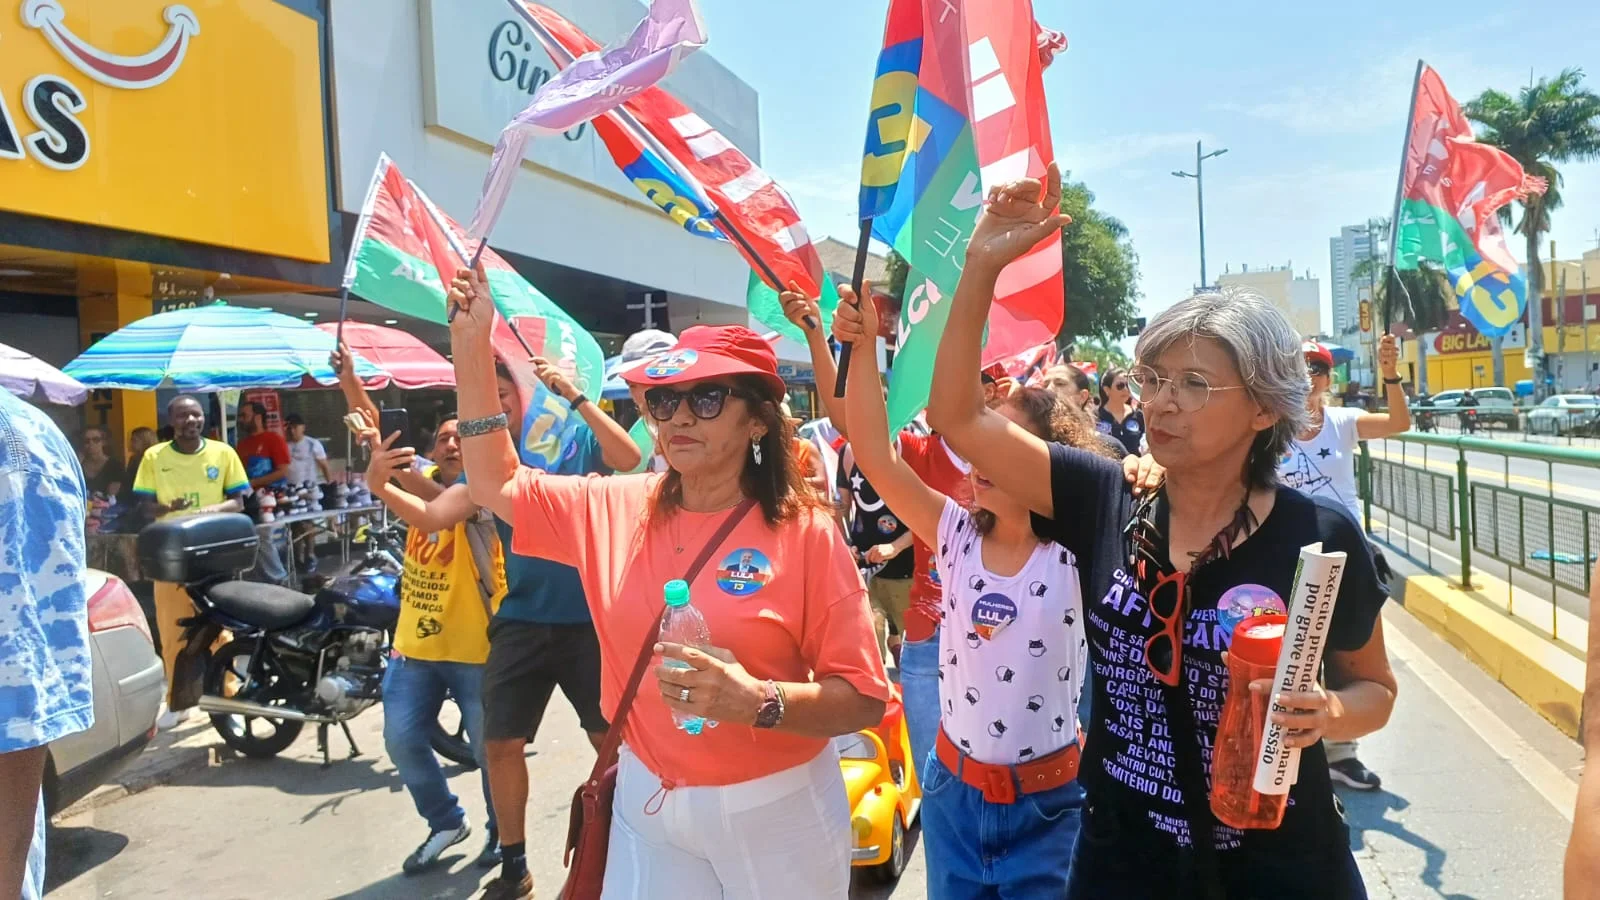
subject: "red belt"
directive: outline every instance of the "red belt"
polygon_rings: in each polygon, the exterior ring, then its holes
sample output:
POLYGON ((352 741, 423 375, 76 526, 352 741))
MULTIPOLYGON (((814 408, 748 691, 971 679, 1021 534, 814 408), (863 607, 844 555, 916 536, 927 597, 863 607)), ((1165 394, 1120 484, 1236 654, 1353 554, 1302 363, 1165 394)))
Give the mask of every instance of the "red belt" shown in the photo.
POLYGON ((940 762, 964 783, 983 792, 986 802, 1001 804, 1013 804, 1018 793, 1029 794, 1050 790, 1072 782, 1078 775, 1081 757, 1080 747, 1074 744, 1033 761, 1011 765, 983 763, 963 754, 941 728, 936 743, 936 755, 940 762))

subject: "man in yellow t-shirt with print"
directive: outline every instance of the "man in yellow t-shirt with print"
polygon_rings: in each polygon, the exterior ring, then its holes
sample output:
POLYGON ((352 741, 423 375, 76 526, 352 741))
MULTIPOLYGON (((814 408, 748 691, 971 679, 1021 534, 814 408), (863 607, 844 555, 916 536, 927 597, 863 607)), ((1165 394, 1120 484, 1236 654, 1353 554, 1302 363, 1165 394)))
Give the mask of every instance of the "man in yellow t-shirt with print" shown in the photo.
POLYGON ((483 753, 482 680, 489 649, 488 623, 505 593, 503 557, 489 514, 472 504, 463 481, 456 419, 452 417, 439 424, 430 456, 437 464, 433 478, 445 489, 428 501, 395 485, 395 479, 413 464, 414 449, 393 447, 397 434, 379 442, 376 430, 363 431, 361 441, 374 448, 366 479, 375 497, 411 527, 407 536, 394 648, 383 685, 385 746, 419 813, 429 823, 429 836, 403 861, 403 870, 411 875, 432 867, 447 848, 466 839, 472 833, 466 815, 450 788, 428 740, 429 725, 436 721, 447 692, 455 697, 472 745, 479 755, 491 847, 496 833, 483 753))
MULTIPOLYGON (((133 495, 148 506, 151 512, 162 517, 243 510, 242 497, 249 492, 249 482, 241 461, 231 446, 204 438, 205 414, 201 403, 191 395, 179 395, 167 405, 167 418, 175 439, 152 447, 143 455, 133 483, 133 495)), ((155 616, 168 685, 167 709, 163 709, 156 723, 165 731, 187 719, 193 709, 171 710, 170 705, 177 658, 185 643, 179 621, 195 614, 192 600, 181 585, 154 581, 155 616)))

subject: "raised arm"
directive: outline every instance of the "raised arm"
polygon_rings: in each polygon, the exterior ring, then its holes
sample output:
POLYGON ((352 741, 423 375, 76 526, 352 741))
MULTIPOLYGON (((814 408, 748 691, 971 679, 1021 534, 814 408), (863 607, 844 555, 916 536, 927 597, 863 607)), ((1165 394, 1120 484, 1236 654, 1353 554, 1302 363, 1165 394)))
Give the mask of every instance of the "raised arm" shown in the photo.
MULTIPOLYGON (((490 336, 493 323, 494 309, 483 272, 462 270, 451 283, 449 303, 457 311, 450 326, 453 358, 457 381, 458 414, 463 427, 476 420, 501 415, 490 336)), ((461 437, 462 456, 472 500, 477 504, 488 508, 506 522, 515 522, 513 503, 515 478, 520 462, 511 436, 505 427, 469 437, 464 427, 461 437)))
POLYGON ((582 417, 594 434, 601 450, 602 461, 614 472, 628 472, 638 467, 642 459, 639 449, 625 429, 576 388, 563 372, 543 358, 535 357, 532 361, 536 375, 550 391, 573 405, 573 410, 582 417), (573 403, 575 398, 581 398, 581 402, 573 403))
POLYGON ((1049 447, 1046 443, 985 406, 980 376, 982 336, 1002 270, 1071 220, 1059 212, 1061 189, 1058 170, 1052 162, 1043 181, 1028 179, 992 189, 968 247, 964 270, 952 301, 936 360, 927 415, 929 424, 957 453, 994 479, 996 486, 1043 516, 1054 515, 1049 447))
POLYGON ((834 317, 834 332, 839 341, 857 347, 847 378, 845 406, 855 428, 850 445, 855 462, 888 508, 919 538, 936 547, 939 522, 946 503, 944 496, 926 485, 898 455, 891 440, 875 348, 878 321, 875 308, 869 303, 861 305, 841 303, 834 317))
POLYGON ((368 484, 374 496, 392 512, 409 525, 427 533, 445 531, 468 519, 477 509, 465 484, 451 485, 430 499, 424 499, 401 488, 395 483, 396 472, 408 469, 415 454, 412 448, 397 448, 393 446, 400 435, 397 431, 381 442, 376 442, 374 432, 363 432, 363 437, 374 447, 366 474, 368 484))
MULTIPOLYGON (((818 301, 805 295, 795 285, 790 291, 781 292, 780 297, 786 318, 804 333, 814 372, 816 386, 833 386, 837 377, 835 362, 822 328, 822 318, 818 301)), ((826 414, 835 428, 843 435, 847 435, 846 420, 847 410, 845 404, 833 396, 830 388, 818 391, 826 414)), ((841 307, 850 288, 840 288, 841 307)))
POLYGON ((1378 359, 1382 376, 1385 382, 1385 398, 1388 409, 1386 413, 1365 413, 1357 421, 1357 433, 1360 440, 1375 440, 1401 433, 1411 429, 1411 419, 1407 398, 1403 385, 1397 380, 1392 383, 1387 383, 1398 378, 1398 346, 1394 336, 1386 333, 1380 341, 1378 349, 1378 359))
POLYGON ((353 412, 366 412, 371 422, 375 423, 379 421, 379 411, 355 373, 352 354, 347 345, 340 344, 330 357, 330 363, 339 377, 339 386, 347 402, 347 407, 353 412))

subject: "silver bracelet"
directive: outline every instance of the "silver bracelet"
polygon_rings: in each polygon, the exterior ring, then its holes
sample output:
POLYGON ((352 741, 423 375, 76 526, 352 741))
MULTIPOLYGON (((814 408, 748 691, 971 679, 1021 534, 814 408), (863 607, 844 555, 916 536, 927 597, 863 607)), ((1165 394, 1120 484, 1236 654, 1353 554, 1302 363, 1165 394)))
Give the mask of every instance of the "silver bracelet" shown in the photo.
POLYGON ((463 439, 485 435, 498 431, 508 429, 509 423, 507 415, 503 412, 492 416, 461 421, 458 425, 458 436, 463 439))

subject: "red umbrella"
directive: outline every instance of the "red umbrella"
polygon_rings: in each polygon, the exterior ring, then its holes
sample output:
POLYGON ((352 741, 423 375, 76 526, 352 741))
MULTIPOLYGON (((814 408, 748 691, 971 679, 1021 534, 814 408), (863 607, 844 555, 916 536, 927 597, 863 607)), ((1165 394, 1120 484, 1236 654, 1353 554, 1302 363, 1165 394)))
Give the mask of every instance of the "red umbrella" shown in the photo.
MULTIPOLYGON (((401 330, 350 320, 344 323, 343 340, 351 350, 388 374, 388 378, 367 387, 385 387, 391 382, 404 390, 432 387, 455 387, 454 365, 415 336, 401 330)), ((336 334, 338 326, 336 322, 317 323, 316 327, 330 334, 336 334)))

